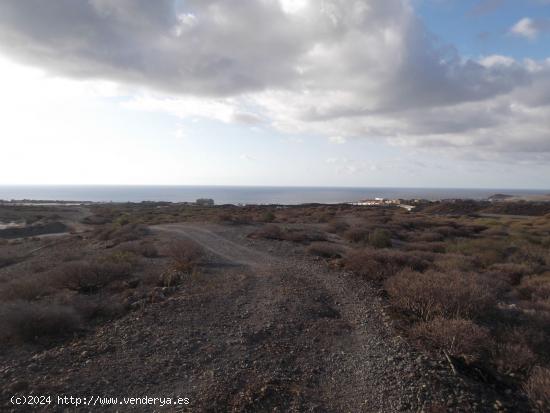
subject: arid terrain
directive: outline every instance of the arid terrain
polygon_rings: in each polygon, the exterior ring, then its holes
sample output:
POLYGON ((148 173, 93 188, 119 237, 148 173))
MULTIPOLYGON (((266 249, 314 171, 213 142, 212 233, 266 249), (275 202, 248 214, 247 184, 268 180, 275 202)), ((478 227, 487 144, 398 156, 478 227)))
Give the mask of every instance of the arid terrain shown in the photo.
MULTIPOLYGON (((96 401, 96 406, 79 406, 85 411, 380 412, 409 411, 441 412, 546 411, 550 401, 550 216, 544 206, 524 204, 520 207, 465 203, 433 204, 410 213, 400 208, 373 208, 344 205, 268 206, 244 207, 157 203, 41 207, 2 206, 2 222, 31 222, 38 226, 58 221, 68 228, 55 236, 5 233, 0 242, 0 366, 2 411, 29 411, 29 407, 10 404, 11 396, 74 396, 96 401), (187 398, 189 403, 177 406, 145 406, 111 405, 95 398, 130 397, 187 398)), ((45 411, 65 411, 77 408, 54 403, 36 407, 45 411)))

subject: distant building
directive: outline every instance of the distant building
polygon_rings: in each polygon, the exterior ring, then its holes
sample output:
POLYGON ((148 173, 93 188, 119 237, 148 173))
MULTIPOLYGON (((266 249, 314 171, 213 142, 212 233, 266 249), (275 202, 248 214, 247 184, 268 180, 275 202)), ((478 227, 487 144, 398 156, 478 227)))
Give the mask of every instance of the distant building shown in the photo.
POLYGON ((411 211, 416 207, 412 205, 400 204, 399 203, 399 207, 403 208, 410 212, 411 211))
MULTIPOLYGON (((360 206, 402 206, 403 200, 399 199, 388 199, 382 198, 376 197, 378 198, 361 200, 356 202, 352 202, 351 205, 360 206)), ((405 205, 404 208, 411 211, 414 207, 410 205, 405 205)))
POLYGON ((195 204, 199 206, 214 206, 214 204, 215 204, 213 199, 201 198, 196 200, 195 204))

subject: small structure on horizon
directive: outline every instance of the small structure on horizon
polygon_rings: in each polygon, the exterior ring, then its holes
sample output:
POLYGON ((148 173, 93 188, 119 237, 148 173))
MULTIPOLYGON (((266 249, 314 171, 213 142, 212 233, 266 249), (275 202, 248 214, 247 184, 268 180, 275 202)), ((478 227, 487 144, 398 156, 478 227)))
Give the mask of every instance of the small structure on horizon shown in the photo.
POLYGON ((398 206, 403 208, 410 212, 412 210, 416 207, 413 205, 404 204, 402 199, 388 199, 377 197, 373 199, 366 199, 355 202, 350 203, 351 205, 358 206, 376 206, 380 207, 389 206, 398 206))
POLYGON ((201 206, 214 206, 215 204, 213 199, 207 198, 200 198, 195 201, 195 203, 196 205, 201 206))

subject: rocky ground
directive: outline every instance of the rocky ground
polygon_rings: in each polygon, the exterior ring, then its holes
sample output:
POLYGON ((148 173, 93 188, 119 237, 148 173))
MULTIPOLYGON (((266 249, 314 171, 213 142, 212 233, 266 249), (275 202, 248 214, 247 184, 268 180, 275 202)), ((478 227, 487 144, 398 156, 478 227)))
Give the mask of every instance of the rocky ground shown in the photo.
MULTIPOLYGON (((122 318, 97 328, 60 346, 38 351, 20 349, 0 355, 1 410, 28 411, 29 406, 16 408, 8 400, 13 395, 60 395, 86 397, 180 397, 189 399, 189 405, 171 406, 79 406, 78 411, 149 411, 254 412, 269 411, 290 412, 519 411, 519 407, 497 399, 488 389, 454 373, 445 358, 430 358, 415 351, 395 332, 378 295, 363 281, 343 271, 329 269, 325 262, 304 255, 300 247, 284 242, 251 240, 247 238, 248 228, 192 224, 174 224, 154 227, 162 239, 191 238, 208 250, 208 263, 201 272, 192 275, 176 288, 157 289, 150 297, 134 304, 134 310, 122 318)), ((54 404, 38 408, 48 411, 72 411, 54 404)))

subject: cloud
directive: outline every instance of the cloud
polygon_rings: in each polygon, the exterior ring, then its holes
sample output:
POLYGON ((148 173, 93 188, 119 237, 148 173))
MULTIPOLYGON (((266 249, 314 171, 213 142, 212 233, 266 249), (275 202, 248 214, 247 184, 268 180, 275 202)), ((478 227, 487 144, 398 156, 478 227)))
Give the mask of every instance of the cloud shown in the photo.
POLYGON ((255 158, 247 154, 241 154, 240 157, 241 160, 245 161, 252 162, 256 160, 255 158))
MULTIPOLYGON (((457 153, 468 151, 507 155, 517 150, 517 157, 550 156, 547 142, 550 130, 547 119, 550 99, 550 60, 516 60, 506 56, 488 56, 478 59, 464 58, 453 46, 445 44, 429 33, 407 0, 265 0, 248 2, 220 0, 50 0, 3 0, 0 4, 0 51, 12 58, 43 69, 56 75, 80 79, 98 79, 126 86, 135 90, 123 105, 128 109, 167 112, 182 118, 210 118, 226 123, 259 124, 294 135, 318 134, 337 144, 357 138, 384 140, 396 145, 457 153)), ((510 30, 516 35, 534 39, 546 26, 544 21, 524 18, 510 30)), ((499 1, 483 1, 479 13, 499 6, 499 1)))
POLYGON ((337 144, 344 144, 348 141, 347 140, 345 137, 341 136, 331 136, 328 138, 330 143, 337 144))
POLYGON ((550 19, 539 19, 523 18, 516 23, 510 30, 510 33, 517 36, 526 38, 532 40, 538 37, 540 32, 545 32, 550 30, 550 19))

